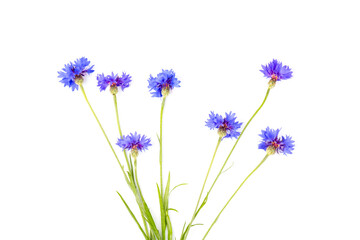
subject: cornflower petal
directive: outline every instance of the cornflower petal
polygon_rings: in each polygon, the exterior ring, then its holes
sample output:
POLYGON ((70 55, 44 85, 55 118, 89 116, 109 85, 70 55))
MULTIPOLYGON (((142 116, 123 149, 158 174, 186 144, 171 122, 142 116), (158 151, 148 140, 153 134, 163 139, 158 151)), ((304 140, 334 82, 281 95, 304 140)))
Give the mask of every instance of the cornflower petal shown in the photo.
POLYGON ((102 74, 98 74, 97 77, 98 85, 97 85, 100 89, 100 91, 104 91, 109 86, 118 88, 119 86, 123 92, 124 90, 124 89, 130 86, 131 78, 132 77, 124 72, 123 72, 121 77, 118 76, 118 74, 114 74, 112 71, 111 75, 109 75, 105 76, 102 72, 102 74))
POLYGON ((270 63, 264 66, 264 65, 261 66, 262 68, 263 69, 259 71, 262 72, 266 78, 269 78, 275 81, 286 80, 291 78, 293 73, 289 66, 284 65, 279 61, 275 59, 273 59, 270 63))
POLYGON ((144 135, 137 134, 137 132, 133 133, 135 134, 131 133, 129 135, 125 136, 121 139, 118 139, 118 141, 116 144, 124 150, 135 151, 133 150, 140 151, 144 151, 148 149, 148 147, 152 145, 151 142, 150 138, 148 138, 144 135))
POLYGON ((235 113, 229 112, 230 113, 225 113, 225 118, 218 114, 215 114, 212 110, 209 115, 209 119, 205 122, 205 125, 211 129, 218 129, 218 132, 221 137, 228 138, 237 138, 241 135, 239 130, 241 127, 242 123, 236 121, 236 118, 235 113))
POLYGON ((268 126, 266 129, 261 131, 259 135, 262 139, 259 145, 258 146, 259 149, 262 149, 268 152, 269 154, 280 153, 285 154, 283 155, 291 154, 294 149, 294 142, 290 136, 280 137, 279 136, 280 129, 270 129, 268 126))
POLYGON ((163 95, 167 96, 173 88, 178 87, 180 87, 180 81, 176 78, 175 73, 173 70, 162 70, 162 72, 156 75, 158 76, 154 77, 151 74, 148 80, 149 85, 148 86, 149 90, 152 95, 152 97, 163 97, 163 95))
POLYGON ((94 65, 90 66, 90 62, 87 58, 83 57, 82 58, 75 60, 74 63, 70 62, 71 63, 66 64, 62 70, 58 72, 58 77, 61 78, 60 82, 64 84, 64 87, 68 86, 74 91, 75 89, 78 90, 78 85, 75 81, 75 79, 81 78, 82 79, 87 75, 95 71, 93 69, 94 65))

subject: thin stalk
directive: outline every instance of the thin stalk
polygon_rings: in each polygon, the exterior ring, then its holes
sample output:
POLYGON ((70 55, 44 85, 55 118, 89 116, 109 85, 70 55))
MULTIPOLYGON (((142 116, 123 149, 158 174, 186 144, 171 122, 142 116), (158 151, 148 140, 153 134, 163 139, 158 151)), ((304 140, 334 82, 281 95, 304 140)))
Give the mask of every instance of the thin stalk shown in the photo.
MULTIPOLYGON (((114 103, 115 107, 117 122, 119 132, 121 140, 123 137, 120 125, 118 110, 117 103, 117 99, 116 94, 113 94, 114 103)), ((123 150, 124 156, 126 160, 129 171, 130 170, 130 166, 128 158, 125 150, 123 150)))
MULTIPOLYGON (((100 122, 91 105, 90 102, 89 102, 82 84, 80 84, 80 88, 89 107, 93 114, 109 145, 121 169, 128 184, 130 184, 130 179, 129 181, 128 177, 125 172, 124 167, 125 166, 121 165, 120 161, 105 132, 100 122)), ((119 127, 119 132, 122 139, 122 135, 119 120, 117 108, 117 104, 116 97, 114 94, 114 100, 116 111, 118 127, 119 127)), ((146 233, 146 234, 145 238, 148 239, 148 231, 144 216, 140 210, 144 222, 146 233)), ((130 212, 143 234, 145 235, 144 231, 142 229, 134 216, 130 210, 130 212)), ((124 154, 127 161, 128 167, 130 172, 130 167, 128 159, 125 151, 124 149, 124 154)), ((127 205, 124 201, 124 200, 119 193, 118 193, 122 199, 129 211, 129 209, 127 205)))
MULTIPOLYGON (((162 131, 163 113, 164 108, 165 104, 166 98, 164 95, 163 100, 161 105, 160 120, 160 134, 159 138, 160 150, 159 156, 160 172, 160 202, 164 202, 163 186, 162 161, 162 150, 163 152, 162 145, 162 131)), ((161 225, 162 235, 161 235, 163 239, 165 239, 166 223, 165 212, 166 210, 162 207, 160 205, 161 221, 161 225)))
POLYGON ((269 87, 266 93, 265 97, 263 101, 259 107, 252 116, 246 124, 240 135, 236 141, 233 147, 227 157, 215 179, 210 188, 207 194, 207 196, 209 195, 212 189, 217 181, 219 177, 222 173, 231 155, 240 139, 245 131, 252 120, 257 114, 263 106, 266 101, 270 91, 270 89, 269 87))
MULTIPOLYGON (((135 172, 136 188, 137 186, 138 193, 140 200, 141 204, 144 205, 143 200, 143 196, 141 191, 140 184, 138 179, 137 170, 137 158, 134 159, 135 172)), ((149 236, 148 228, 146 220, 140 208, 142 219, 143 219, 143 223, 145 228, 146 234, 149 236)), ((141 207, 144 208, 144 206, 141 207)))
POLYGON ((207 179, 209 175, 210 171, 212 167, 213 162, 219 146, 221 142, 222 137, 219 137, 214 153, 210 164, 204 181, 199 197, 195 209, 193 216, 194 217, 197 210, 198 206, 199 205, 202 194, 207 181, 207 179))
POLYGON ((143 234, 146 240, 149 240, 149 238, 145 233, 138 221, 128 205, 122 196, 119 192, 117 192, 120 197, 122 200, 127 209, 134 220, 138 226, 140 230, 143 234))
MULTIPOLYGON (((261 104, 249 120, 246 124, 240 135, 236 141, 230 152, 227 157, 220 170, 210 188, 205 198, 204 199, 202 204, 204 204, 205 201, 207 201, 209 195, 218 179, 222 173, 230 157, 238 143, 240 139, 250 123, 264 105, 267 99, 271 88, 268 88, 265 96, 261 104)), ((192 223, 196 217, 196 215, 193 220, 190 222, 192 223)), ((186 239, 186 235, 185 237, 182 239, 186 239)))
MULTIPOLYGON (((118 110, 117 103, 117 99, 116 94, 113 94, 113 96, 115 108, 117 120, 117 122, 119 133, 121 138, 123 138, 121 129, 120 124, 118 110)), ((127 159, 127 156, 126 157, 127 159)))
POLYGON ((220 216, 221 214, 222 213, 233 198, 243 185, 252 174, 263 164, 268 157, 270 155, 266 154, 262 161, 258 164, 256 168, 247 176, 239 186, 237 189, 230 198, 222 209, 217 216, 207 231, 203 238, 203 240, 205 239, 209 232, 220 216))
MULTIPOLYGON (((207 180, 208 177, 214 161, 217 151, 222 139, 222 137, 219 137, 212 159, 210 164, 201 190, 196 206, 191 220, 188 226, 190 230, 192 224, 196 217, 197 216, 198 208, 204 188, 206 184, 207 180)), ((184 233, 185 235, 180 239, 186 239, 187 236, 189 232, 189 230, 184 233)))
POLYGON ((123 164, 122 166, 119 159, 106 134, 102 126, 93 109, 91 105, 88 100, 87 96, 86 95, 83 87, 81 83, 80 85, 79 85, 84 97, 94 116, 107 141, 118 163, 121 168, 122 171, 124 175, 127 182, 129 182, 129 181, 124 169, 124 168, 123 164))
POLYGON ((161 197, 163 194, 163 185, 162 168, 162 128, 163 116, 163 112, 165 104, 166 97, 163 97, 162 106, 161 104, 160 121, 160 138, 159 136, 160 148, 159 158, 160 168, 160 175, 161 197))

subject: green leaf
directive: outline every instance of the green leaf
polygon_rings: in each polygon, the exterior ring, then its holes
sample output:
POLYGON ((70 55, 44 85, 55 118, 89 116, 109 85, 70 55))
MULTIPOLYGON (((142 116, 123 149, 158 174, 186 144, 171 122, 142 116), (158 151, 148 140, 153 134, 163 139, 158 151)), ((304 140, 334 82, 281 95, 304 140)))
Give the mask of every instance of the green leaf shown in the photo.
POLYGON ((161 237, 151 213, 142 195, 140 195, 141 199, 141 205, 139 204, 140 207, 142 212, 145 217, 146 220, 149 224, 150 228, 154 233, 156 235, 157 239, 161 239, 161 237))
POLYGON ((201 225, 205 225, 203 224, 200 223, 196 224, 192 224, 191 227, 201 225))
MULTIPOLYGON (((183 232, 181 236, 180 240, 182 240, 186 239, 187 236, 191 226, 189 225, 188 225, 185 230, 185 232, 183 227, 183 232)), ((185 228, 185 225, 184 226, 185 228)))
POLYGON ((130 171, 132 175, 133 177, 134 175, 134 169, 132 161, 132 158, 130 154, 129 153, 130 165, 130 171))
POLYGON ((166 221, 168 225, 168 240, 172 240, 172 226, 170 218, 168 214, 169 213, 166 213, 166 217, 167 221, 166 221))
POLYGON ((222 174, 229 170, 229 169, 233 167, 234 163, 233 161, 231 165, 232 166, 230 166, 226 169, 221 172, 220 174, 222 174))
POLYGON ((160 144, 160 138, 158 134, 156 134, 157 136, 157 138, 160 144))
POLYGON ((168 230, 168 239, 171 240, 172 238, 172 227, 169 215, 168 216, 168 211, 170 192, 170 173, 169 171, 167 183, 165 189, 164 198, 163 202, 164 201, 163 205, 165 214, 166 214, 165 219, 166 219, 166 223, 165 224, 168 230))
POLYGON ((183 225, 181 237, 180 239, 182 239, 183 233, 184 235, 184 231, 186 224, 186 220, 184 224, 185 225, 183 225))
POLYGON ((203 207, 207 202, 209 193, 208 193, 204 199, 202 203, 196 212, 195 217, 197 216, 197 215, 203 207))
POLYGON ((164 209, 167 209, 168 207, 169 201, 169 197, 170 181, 170 173, 169 171, 168 178, 165 190, 164 197, 164 202, 163 206, 164 204, 164 209))
POLYGON ((132 217, 138 226, 140 230, 143 234, 145 238, 146 239, 148 240, 149 239, 147 235, 145 233, 138 221, 133 213, 124 199, 118 191, 117 192, 118 194, 126 207, 132 217))
POLYGON ((178 210, 172 208, 168 208, 168 211, 173 211, 178 212, 178 210))
POLYGON ((171 192, 177 188, 178 187, 189 184, 187 183, 181 183, 183 184, 179 184, 174 187, 170 192, 171 195, 171 192))
POLYGON ((162 235, 160 236, 164 237, 165 233, 166 224, 165 221, 165 209, 163 204, 163 200, 161 196, 160 190, 158 185, 157 183, 157 187, 159 200, 161 215, 161 223, 162 235))

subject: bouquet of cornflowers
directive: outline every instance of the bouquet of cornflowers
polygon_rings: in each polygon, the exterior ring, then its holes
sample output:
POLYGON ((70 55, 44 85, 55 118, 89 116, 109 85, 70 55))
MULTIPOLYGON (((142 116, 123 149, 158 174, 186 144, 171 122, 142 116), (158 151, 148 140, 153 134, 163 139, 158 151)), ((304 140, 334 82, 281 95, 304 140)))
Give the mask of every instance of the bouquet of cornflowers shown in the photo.
MULTIPOLYGON (((129 207, 123 195, 117 193, 146 240, 170 240, 175 239, 169 211, 177 211, 169 207, 169 197, 173 189, 185 184, 180 184, 171 188, 170 183, 170 172, 165 181, 163 174, 163 152, 162 129, 165 103, 167 98, 175 87, 180 87, 180 83, 173 70, 164 70, 155 77, 151 75, 148 80, 148 87, 152 96, 162 99, 160 111, 160 132, 158 136, 159 148, 159 160, 160 174, 159 183, 156 184, 160 208, 160 223, 157 223, 142 192, 139 181, 137 168, 139 152, 147 150, 152 144, 150 138, 136 132, 128 135, 123 135, 120 125, 117 103, 117 95, 120 88, 122 92, 130 86, 132 80, 130 74, 122 73, 121 75, 112 73, 110 75, 98 74, 96 78, 100 91, 104 91, 109 87, 110 92, 113 96, 119 134, 116 144, 123 151, 124 159, 121 161, 92 107, 88 99, 83 86, 84 79, 93 72, 93 66, 87 58, 82 57, 73 62, 68 63, 59 73, 60 82, 74 90, 80 89, 104 136, 120 167, 126 182, 135 198, 140 213, 141 219, 135 215, 134 210, 129 207)), ((196 225, 195 220, 208 201, 211 192, 219 177, 222 173, 231 155, 250 123, 266 102, 270 92, 278 81, 290 79, 292 75, 292 70, 277 60, 272 60, 268 65, 262 65, 261 72, 269 79, 267 91, 261 104, 242 129, 243 123, 237 121, 235 113, 225 113, 225 117, 211 111, 205 125, 212 130, 217 129, 218 138, 214 153, 208 168, 191 218, 183 226, 179 240, 186 240, 192 227, 196 225), (225 138, 234 138, 236 141, 207 192, 203 194, 219 146, 225 138)), ((250 176, 273 154, 291 154, 294 149, 294 142, 290 136, 279 136, 280 129, 274 129, 267 127, 258 134, 261 138, 258 148, 266 152, 264 157, 260 162, 239 185, 235 192, 233 193, 215 218, 203 237, 205 239, 214 225, 230 202, 250 176)))

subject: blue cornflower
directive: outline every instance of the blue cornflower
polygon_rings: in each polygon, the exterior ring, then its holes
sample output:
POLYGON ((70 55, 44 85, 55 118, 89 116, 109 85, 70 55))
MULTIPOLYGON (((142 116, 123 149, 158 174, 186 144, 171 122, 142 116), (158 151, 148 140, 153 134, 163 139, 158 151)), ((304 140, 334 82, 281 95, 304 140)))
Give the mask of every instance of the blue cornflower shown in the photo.
POLYGON ((274 87, 276 82, 282 80, 286 80, 291 78, 293 73, 291 69, 288 66, 284 65, 283 67, 282 63, 275 59, 272 59, 274 60, 267 65, 262 65, 262 70, 260 70, 264 75, 266 78, 270 78, 270 82, 269 83, 270 87, 274 87))
POLYGON ((151 147, 150 138, 148 138, 144 135, 137 134, 137 132, 135 132, 135 134, 130 133, 130 135, 125 136, 121 139, 118 139, 118 141, 116 144, 124 150, 132 151, 131 152, 131 153, 133 157, 137 157, 139 151, 147 150, 147 149, 150 145, 151 147))
POLYGON ((60 82, 64 83, 64 86, 69 86, 74 91, 75 89, 78 90, 78 85, 82 83, 83 81, 83 77, 93 72, 94 72, 93 67, 95 66, 93 65, 89 67, 90 63, 90 62, 87 58, 83 57, 82 58, 75 60, 73 64, 72 62, 64 65, 66 66, 62 69, 63 70, 58 72, 58 77, 61 78, 60 82))
POLYGON ((280 137, 278 136, 280 129, 271 129, 267 126, 266 130, 262 130, 261 134, 258 135, 263 139, 257 148, 265 150, 268 154, 280 153, 287 154, 291 154, 294 149, 294 142, 290 136, 282 136, 280 137))
POLYGON ((104 91, 110 84, 110 90, 112 94, 116 94, 118 91, 118 87, 120 87, 122 91, 126 88, 129 87, 131 81, 131 76, 123 72, 121 77, 118 76, 118 74, 114 75, 114 73, 110 73, 112 74, 110 75, 105 76, 103 73, 97 75, 98 85, 96 86, 100 87, 100 91, 104 91))
POLYGON ((148 81, 149 85, 148 87, 151 91, 152 97, 160 97, 164 96, 166 97, 174 87, 180 87, 180 82, 175 76, 175 74, 173 70, 162 70, 162 72, 158 74, 156 75, 158 76, 154 77, 153 78, 151 74, 150 77, 148 81))
POLYGON ((225 118, 218 114, 214 114, 214 112, 209 113, 209 118, 206 122, 206 126, 207 126, 211 129, 218 129, 218 133, 220 137, 229 138, 233 138, 231 137, 237 138, 240 134, 239 130, 242 124, 242 123, 237 122, 236 119, 235 113, 229 112, 230 113, 225 113, 225 118))

